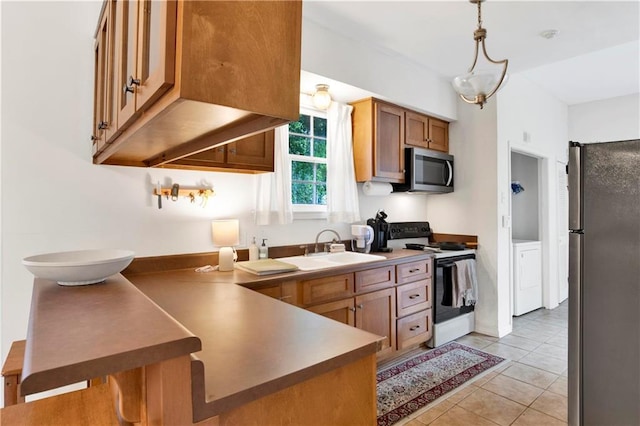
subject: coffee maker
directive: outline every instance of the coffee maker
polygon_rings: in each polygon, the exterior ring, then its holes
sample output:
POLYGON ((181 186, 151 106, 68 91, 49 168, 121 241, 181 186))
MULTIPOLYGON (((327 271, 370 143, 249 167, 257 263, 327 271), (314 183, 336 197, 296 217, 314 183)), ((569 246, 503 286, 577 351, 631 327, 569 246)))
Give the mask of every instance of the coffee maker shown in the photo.
POLYGON ((384 220, 388 217, 384 210, 379 210, 376 214, 375 218, 371 218, 367 220, 367 224, 373 228, 374 237, 371 248, 371 252, 391 252, 392 248, 387 247, 387 243, 389 238, 389 224, 384 220))

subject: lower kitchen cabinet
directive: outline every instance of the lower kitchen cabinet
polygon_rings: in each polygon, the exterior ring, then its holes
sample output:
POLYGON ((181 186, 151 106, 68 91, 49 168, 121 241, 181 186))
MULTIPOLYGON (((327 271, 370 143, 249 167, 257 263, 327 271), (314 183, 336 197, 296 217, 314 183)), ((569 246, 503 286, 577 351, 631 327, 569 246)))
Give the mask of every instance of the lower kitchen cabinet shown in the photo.
POLYGON ((390 357, 395 350, 396 327, 395 314, 395 308, 396 304, 394 287, 377 291, 355 297, 356 311, 355 322, 357 328, 376 334, 380 336, 384 337, 381 347, 377 354, 378 359, 390 357))
POLYGON ((414 260, 351 272, 314 278, 251 286, 253 290, 294 305, 350 326, 364 330, 382 337, 377 354, 377 360, 388 359, 417 346, 431 338, 432 328, 432 258, 423 258, 418 260, 414 260))

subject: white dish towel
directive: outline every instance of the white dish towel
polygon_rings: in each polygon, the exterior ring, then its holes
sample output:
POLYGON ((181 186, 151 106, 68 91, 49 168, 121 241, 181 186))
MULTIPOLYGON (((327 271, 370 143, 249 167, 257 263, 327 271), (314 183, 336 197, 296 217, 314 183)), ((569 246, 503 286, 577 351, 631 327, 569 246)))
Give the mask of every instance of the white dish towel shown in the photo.
POLYGON ((464 259, 455 262, 453 278, 453 307, 460 307, 464 305, 468 306, 475 305, 477 298, 477 288, 476 265, 475 259, 464 259))

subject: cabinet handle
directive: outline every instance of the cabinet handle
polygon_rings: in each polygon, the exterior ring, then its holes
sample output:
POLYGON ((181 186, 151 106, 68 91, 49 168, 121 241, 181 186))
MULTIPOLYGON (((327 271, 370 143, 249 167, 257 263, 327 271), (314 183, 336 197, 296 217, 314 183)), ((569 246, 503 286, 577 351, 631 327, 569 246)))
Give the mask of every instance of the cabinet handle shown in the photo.
POLYGON ((409 298, 411 299, 415 299, 419 297, 421 295, 417 294, 412 294, 414 295, 410 295, 409 298))
POLYGON ((282 300, 287 299, 293 297, 290 295, 286 296, 283 296, 279 297, 279 300, 282 300))
POLYGON ((409 328, 411 329, 408 330, 413 331, 414 331, 420 328, 420 326, 418 325, 414 326, 409 328))
POLYGON ((348 308, 350 311, 355 312, 356 310, 356 308, 348 308))
POLYGON ((100 121, 98 125, 98 129, 102 130, 107 128, 108 127, 108 123, 105 121, 100 121))
POLYGON ((236 154, 237 150, 236 152, 236 149, 229 149, 229 152, 232 154, 236 154))
POLYGON ((410 268, 409 273, 411 273, 419 272, 421 270, 418 268, 414 268, 416 269, 411 269, 410 268))
POLYGON ((364 307, 364 305, 362 304, 360 304, 356 306, 360 309, 363 309, 364 307))

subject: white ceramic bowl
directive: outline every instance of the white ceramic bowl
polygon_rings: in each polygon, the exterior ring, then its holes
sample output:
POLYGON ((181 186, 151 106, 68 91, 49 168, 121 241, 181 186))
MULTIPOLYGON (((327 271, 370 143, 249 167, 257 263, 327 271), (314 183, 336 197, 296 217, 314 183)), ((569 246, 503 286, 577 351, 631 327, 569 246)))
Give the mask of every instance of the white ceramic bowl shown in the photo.
POLYGON ((51 253, 38 255, 25 258, 21 263, 36 277, 57 281, 59 285, 69 286, 93 284, 104 281, 107 277, 120 272, 130 264, 134 257, 134 252, 129 250, 109 249, 98 249, 96 250, 86 250, 51 253))

